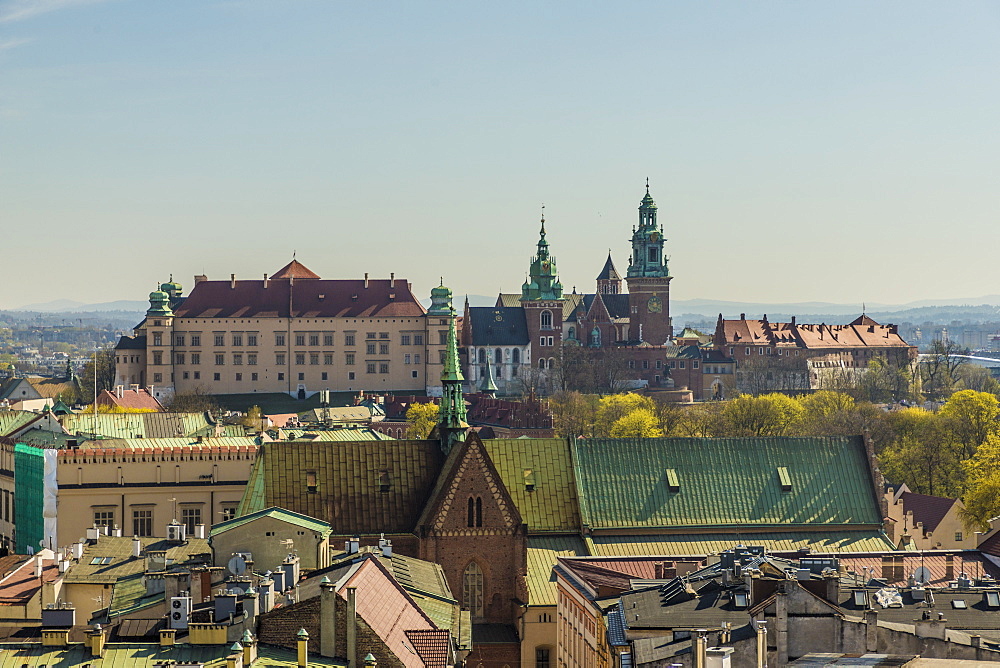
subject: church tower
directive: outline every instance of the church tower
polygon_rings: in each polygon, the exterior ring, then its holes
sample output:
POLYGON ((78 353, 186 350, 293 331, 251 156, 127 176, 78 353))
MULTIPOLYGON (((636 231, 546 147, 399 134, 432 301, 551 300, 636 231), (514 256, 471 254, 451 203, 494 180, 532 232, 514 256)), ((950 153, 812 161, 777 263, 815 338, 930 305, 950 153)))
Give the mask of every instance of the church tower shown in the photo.
POLYGON ((634 341, 644 341, 654 345, 662 345, 668 342, 672 336, 672 325, 669 312, 669 284, 671 279, 664 254, 664 239, 662 226, 657 226, 657 207, 650 193, 647 178, 646 191, 639 208, 639 226, 634 228, 631 241, 632 251, 626 277, 629 293, 630 317, 630 329, 629 338, 634 341))
POLYGON ((564 296, 562 284, 559 280, 555 257, 550 254, 548 242, 546 238, 545 220, 543 212, 537 251, 531 262, 528 278, 522 286, 522 294, 520 303, 525 313, 526 324, 530 343, 530 360, 525 360, 541 373, 543 380, 548 370, 553 368, 560 356, 559 352, 562 341, 564 296))
POLYGON ((609 250, 608 257, 603 269, 597 278, 597 292, 603 294, 619 294, 621 291, 621 277, 615 267, 609 250))

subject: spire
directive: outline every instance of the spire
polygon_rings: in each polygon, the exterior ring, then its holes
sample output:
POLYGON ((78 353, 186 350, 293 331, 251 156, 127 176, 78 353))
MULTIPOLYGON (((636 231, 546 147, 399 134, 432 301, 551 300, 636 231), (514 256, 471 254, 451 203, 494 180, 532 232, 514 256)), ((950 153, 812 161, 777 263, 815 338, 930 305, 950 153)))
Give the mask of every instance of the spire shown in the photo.
POLYGON ((480 385, 480 392, 495 397, 498 390, 498 388, 495 382, 489 357, 487 355, 486 366, 486 373, 480 385))
POLYGON ((447 454, 454 443, 465 440, 465 432, 468 427, 465 404, 462 389, 464 378, 460 368, 457 340, 455 310, 451 308, 446 350, 441 378, 443 387, 439 413, 438 433, 442 443, 442 447, 447 454))
POLYGON ((546 239, 544 210, 545 206, 542 203, 541 225, 540 230, 540 236, 538 244, 539 256, 547 255, 548 251, 547 252, 548 243, 546 239))

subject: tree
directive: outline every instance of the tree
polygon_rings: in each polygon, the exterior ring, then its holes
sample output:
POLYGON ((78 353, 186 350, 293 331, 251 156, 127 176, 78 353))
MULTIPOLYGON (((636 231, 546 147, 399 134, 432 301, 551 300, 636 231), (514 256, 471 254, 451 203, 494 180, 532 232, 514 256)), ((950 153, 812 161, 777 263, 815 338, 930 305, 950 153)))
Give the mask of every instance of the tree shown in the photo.
POLYGON ((113 389, 115 382, 115 354, 113 348, 109 347, 97 350, 85 365, 80 375, 80 383, 79 387, 80 395, 79 400, 84 403, 91 403, 95 399, 94 390, 95 372, 97 383, 97 393, 113 389))
POLYGON ((594 435, 598 437, 610 436, 612 427, 615 422, 626 415, 639 409, 646 409, 655 418, 655 404, 649 397, 633 393, 608 395, 600 398, 595 422, 594 435))
POLYGON ((556 393, 549 398, 549 406, 553 416, 553 423, 556 434, 562 437, 593 436, 597 415, 599 397, 591 394, 585 394, 575 391, 561 391, 556 393))
POLYGON ((638 408, 631 411, 614 421, 610 429, 610 436, 614 438, 657 438, 663 436, 663 431, 659 427, 657 418, 653 411, 647 408, 638 408))
POLYGON ((788 435, 797 424, 804 410, 800 402, 784 394, 773 393, 760 396, 755 396, 744 394, 725 404, 722 410, 720 429, 728 436, 748 436, 755 437, 788 435))
POLYGON ((407 419, 410 424, 406 432, 407 439, 426 439, 438 422, 439 414, 439 408, 435 403, 412 403, 408 408, 406 414, 407 419))
POLYGON ((960 458, 954 448, 941 445, 949 440, 939 415, 920 408, 904 408, 885 415, 889 435, 885 440, 878 454, 881 469, 886 478, 898 483, 906 483, 914 492, 933 495, 961 494, 963 474, 960 458))
POLYGON ((214 414, 218 414, 221 408, 214 396, 210 394, 202 387, 197 387, 193 390, 174 394, 166 408, 168 412, 182 413, 204 412, 214 414))
POLYGON ((255 405, 250 407, 245 416, 239 421, 243 426, 256 431, 262 431, 265 429, 264 418, 261 408, 255 405))
POLYGON ((739 361, 737 366, 736 385, 738 391, 753 395, 759 395, 770 392, 804 390, 810 389, 809 376, 806 359, 774 356, 753 356, 748 359, 739 361))
POLYGON ((966 356, 969 350, 952 341, 933 340, 929 350, 922 358, 920 365, 920 371, 923 382, 923 390, 931 398, 938 399, 948 396, 953 389, 960 369, 967 361, 966 356))
POLYGON ((971 390, 962 390, 951 395, 940 410, 939 414, 952 437, 954 443, 960 450, 962 459, 967 459, 973 456, 978 448, 989 437, 998 433, 1000 426, 997 420, 1000 415, 1000 402, 995 395, 971 390))
POLYGON ((969 530, 988 530, 990 519, 1000 514, 1000 435, 993 434, 981 444, 975 456, 965 462, 968 485, 963 498, 964 509, 962 513, 964 521, 969 530))

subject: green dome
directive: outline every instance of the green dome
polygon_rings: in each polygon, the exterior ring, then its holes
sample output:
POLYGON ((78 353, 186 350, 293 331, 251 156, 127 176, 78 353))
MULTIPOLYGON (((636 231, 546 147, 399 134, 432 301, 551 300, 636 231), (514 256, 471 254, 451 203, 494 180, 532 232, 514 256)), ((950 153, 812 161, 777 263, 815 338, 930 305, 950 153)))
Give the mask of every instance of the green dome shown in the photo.
POLYGON ((169 295, 165 291, 159 290, 155 290, 149 294, 149 302, 165 301, 169 299, 169 295))
POLYGON ((169 282, 161 284, 160 290, 169 294, 169 293, 173 292, 178 293, 182 291, 182 286, 178 283, 171 280, 169 282))
POLYGON ((436 287, 431 290, 431 294, 432 298, 436 296, 439 297, 446 297, 450 298, 452 295, 452 290, 445 286, 441 285, 436 287))

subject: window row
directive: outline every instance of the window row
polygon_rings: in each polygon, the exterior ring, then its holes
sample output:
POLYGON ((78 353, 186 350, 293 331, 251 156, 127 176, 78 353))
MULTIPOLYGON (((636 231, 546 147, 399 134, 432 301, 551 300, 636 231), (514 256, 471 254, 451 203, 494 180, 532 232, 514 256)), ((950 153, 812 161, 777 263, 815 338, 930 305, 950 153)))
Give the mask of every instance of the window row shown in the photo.
MULTIPOLYGON (((492 357, 493 364, 500 365, 504 363, 505 357, 510 364, 521 364, 521 351, 517 348, 507 349, 495 348, 492 357)), ((486 364, 489 353, 487 348, 480 348, 477 353, 478 363, 482 365, 486 364)))
MULTIPOLYGON (((147 537, 157 535, 153 523, 155 506, 145 506, 131 508, 132 536, 147 537)), ((181 506, 179 520, 185 527, 187 534, 194 535, 195 527, 204 523, 202 504, 197 505, 181 506)), ((117 508, 107 507, 98 507, 93 510, 93 527, 106 527, 110 530, 117 527, 117 508)), ((231 503, 221 506, 221 522, 236 518, 237 504, 231 503)))

